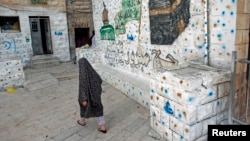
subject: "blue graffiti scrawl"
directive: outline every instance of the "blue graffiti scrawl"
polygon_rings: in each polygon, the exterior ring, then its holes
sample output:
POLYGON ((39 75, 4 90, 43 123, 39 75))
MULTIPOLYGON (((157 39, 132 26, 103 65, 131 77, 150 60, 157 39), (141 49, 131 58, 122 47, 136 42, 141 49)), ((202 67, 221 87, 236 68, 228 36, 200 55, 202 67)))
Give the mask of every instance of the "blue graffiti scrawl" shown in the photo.
POLYGON ((167 101, 164 107, 165 112, 167 112, 169 114, 173 115, 174 113, 173 109, 172 109, 169 101, 167 101))
POLYGON ((4 48, 7 50, 9 50, 13 47, 15 53, 16 51, 16 41, 14 38, 13 41, 3 41, 2 43, 4 44, 4 48))
POLYGON ((11 42, 7 41, 3 41, 4 46, 5 44, 5 49, 8 50, 11 48, 11 42))
POLYGON ((54 34, 58 36, 61 36, 63 33, 60 31, 55 31, 55 33, 54 34))
POLYGON ((130 41, 134 41, 135 36, 134 36, 131 34, 127 34, 127 39, 130 41))

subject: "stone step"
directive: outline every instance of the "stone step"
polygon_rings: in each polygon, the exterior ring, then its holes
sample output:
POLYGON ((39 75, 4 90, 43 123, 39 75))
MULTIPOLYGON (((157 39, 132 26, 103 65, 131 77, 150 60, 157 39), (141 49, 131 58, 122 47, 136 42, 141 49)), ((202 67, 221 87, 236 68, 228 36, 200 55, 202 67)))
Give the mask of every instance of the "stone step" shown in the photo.
POLYGON ((31 66, 31 68, 44 68, 56 66, 60 64, 60 60, 58 58, 51 55, 42 55, 40 56, 36 56, 32 57, 31 66))
POLYGON ((27 80, 25 81, 23 85, 24 87, 25 88, 30 91, 33 91, 45 88, 56 85, 58 82, 58 80, 53 76, 49 73, 45 73, 45 72, 43 73, 36 73, 31 76, 32 75, 27 75, 27 80))

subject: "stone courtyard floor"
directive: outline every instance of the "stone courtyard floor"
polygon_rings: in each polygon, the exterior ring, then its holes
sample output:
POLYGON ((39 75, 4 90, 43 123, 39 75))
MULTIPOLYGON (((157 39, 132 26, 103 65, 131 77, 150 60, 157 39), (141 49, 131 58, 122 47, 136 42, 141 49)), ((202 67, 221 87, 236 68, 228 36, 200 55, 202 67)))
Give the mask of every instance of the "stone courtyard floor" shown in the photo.
POLYGON ((102 99, 104 107, 104 116, 107 124, 108 132, 104 134, 97 131, 98 126, 95 118, 87 119, 87 124, 84 128, 76 123, 76 122, 79 117, 78 92, 78 65, 71 62, 62 63, 58 66, 48 68, 32 69, 24 69, 26 81, 24 87, 20 88, 14 93, 0 92, 0 140, 3 141, 164 141, 161 137, 150 128, 150 123, 149 110, 140 105, 104 81, 101 88, 103 88, 102 99))

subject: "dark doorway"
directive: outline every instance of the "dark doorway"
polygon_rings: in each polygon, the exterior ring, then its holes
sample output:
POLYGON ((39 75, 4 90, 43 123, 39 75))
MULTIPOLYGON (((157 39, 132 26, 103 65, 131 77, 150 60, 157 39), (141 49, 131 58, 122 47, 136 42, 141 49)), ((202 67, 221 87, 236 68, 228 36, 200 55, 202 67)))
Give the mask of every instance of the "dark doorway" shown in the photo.
POLYGON ((88 44, 89 46, 89 28, 75 28, 75 41, 76 47, 80 47, 85 45, 88 44))
POLYGON ((52 46, 51 35, 49 21, 49 17, 29 17, 30 24, 31 34, 32 41, 33 55, 53 54, 52 46))
POLYGON ((44 19, 40 19, 41 32, 42 42, 42 46, 44 54, 48 54, 49 52, 47 48, 46 41, 47 40, 46 37, 45 30, 45 26, 44 19))

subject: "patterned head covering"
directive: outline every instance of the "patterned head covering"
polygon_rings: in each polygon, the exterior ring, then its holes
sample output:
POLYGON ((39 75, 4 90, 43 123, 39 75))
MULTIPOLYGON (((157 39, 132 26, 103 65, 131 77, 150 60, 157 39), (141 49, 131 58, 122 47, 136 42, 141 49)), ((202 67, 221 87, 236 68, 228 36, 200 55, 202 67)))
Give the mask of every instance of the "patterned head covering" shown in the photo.
POLYGON ((85 117, 98 117, 103 115, 103 106, 101 100, 102 86, 101 88, 102 81, 101 77, 99 75, 94 69, 87 59, 85 58, 80 58, 78 64, 79 62, 79 94, 78 101, 80 105, 81 106, 83 101, 88 101, 88 106, 86 107, 81 107, 81 112, 81 115, 85 117))

